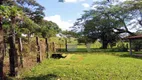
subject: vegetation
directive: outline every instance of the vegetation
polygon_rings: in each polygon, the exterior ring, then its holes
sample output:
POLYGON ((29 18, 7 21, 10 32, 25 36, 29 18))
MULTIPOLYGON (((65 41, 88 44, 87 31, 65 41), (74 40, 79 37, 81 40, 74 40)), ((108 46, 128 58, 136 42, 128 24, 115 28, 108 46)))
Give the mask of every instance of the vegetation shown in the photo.
MULTIPOLYGON (((4 63, 10 64, 9 71, 9 76, 14 76, 14 77, 18 75, 18 71, 23 73, 20 73, 20 80, 22 76, 22 78, 28 80, 43 79, 41 80, 48 79, 64 79, 62 80, 71 79, 75 80, 82 79, 91 79, 89 80, 95 79, 99 80, 114 79, 127 79, 131 80, 136 79, 142 79, 141 75, 140 77, 142 65, 140 65, 142 58, 136 59, 130 56, 126 55, 128 50, 128 46, 127 40, 121 39, 127 36, 142 34, 140 29, 136 32, 131 32, 129 27, 136 29, 136 25, 142 26, 142 11, 141 13, 142 5, 142 0, 134 0, 121 2, 120 0, 113 1, 109 0, 97 1, 92 4, 93 8, 87 11, 84 11, 84 14, 74 23, 73 30, 69 31, 62 31, 57 24, 51 21, 47 21, 43 19, 45 15, 44 12, 44 7, 35 0, 0 0, 0 80, 5 80, 6 76, 8 73, 4 72, 4 63), (49 59, 45 60, 41 63, 27 72, 22 72, 23 69, 20 71, 21 66, 26 63, 27 63, 33 66, 35 65, 34 62, 40 62, 45 58, 52 56, 49 54, 57 53, 59 50, 61 54, 62 49, 66 49, 64 50, 67 51, 67 44, 77 44, 77 51, 80 51, 80 53, 74 52, 68 54, 66 58, 57 60, 55 59, 49 59), (87 53, 89 47, 91 53, 87 53), (60 37, 55 36, 59 33, 60 37), (9 57, 5 54, 9 53, 9 57), (19 60, 18 56, 20 54, 20 60, 19 60), (27 36, 21 36, 25 34, 27 36), (25 60, 24 62, 23 56, 25 60)), ((132 46, 135 51, 141 51, 142 46, 141 45, 141 41, 137 40, 132 43, 132 46)), ((59 0, 59 2, 63 2, 63 0, 59 0)))
POLYGON ((53 59, 42 61, 44 62, 28 71, 25 71, 22 75, 23 78, 27 80, 47 80, 48 77, 48 80, 55 80, 59 79, 66 80, 70 79, 77 80, 87 80, 85 79, 92 80, 100 80, 113 79, 117 80, 122 79, 130 80, 137 79, 139 80, 142 79, 141 72, 142 65, 140 63, 142 62, 141 59, 137 59, 130 57, 128 57, 127 52, 125 54, 124 52, 118 53, 119 52, 112 53, 114 52, 105 53, 99 52, 101 53, 96 52, 98 53, 76 53, 70 54, 64 59, 53 59))
MULTIPOLYGON (((56 24, 52 22, 48 22, 43 25, 38 25, 38 23, 43 21, 44 13, 43 14, 44 7, 42 6, 34 0, 1 0, 0 3, 0 38, 1 39, 0 42, 0 79, 3 80, 4 78, 3 67, 4 55, 4 51, 6 51, 6 45, 8 42, 10 49, 9 47, 9 52, 10 70, 10 76, 16 76, 18 64, 18 53, 16 47, 16 41, 17 43, 22 34, 27 34, 28 36, 28 41, 30 44, 30 39, 31 35, 40 36, 42 32, 43 33, 46 31, 43 31, 42 26, 45 26, 49 28, 45 29, 47 31, 45 32, 51 33, 50 37, 53 36, 58 33, 60 29, 59 28, 56 24), (55 32, 55 33, 52 32, 56 31, 55 32), (51 24, 48 24, 49 23, 51 24)), ((22 50, 22 45, 21 40, 19 44, 20 45, 19 48, 21 47, 19 50, 22 50)), ((39 49, 40 49, 38 44, 37 43, 39 49)), ((38 41, 36 42, 38 43, 38 41)))
MULTIPOLYGON (((103 1, 94 2, 93 7, 94 5, 94 9, 88 10, 90 11, 85 11, 81 18, 77 19, 76 23, 73 25, 75 25, 74 30, 77 32, 79 32, 75 30, 80 30, 82 34, 79 36, 85 37, 81 39, 87 38, 89 42, 93 42, 99 38, 102 44, 102 48, 106 49, 109 44, 111 45, 115 43, 122 38, 122 36, 120 37, 121 34, 126 33, 124 34, 128 33, 130 35, 134 35, 136 34, 132 32, 128 29, 130 25, 135 24, 137 25, 136 22, 131 22, 131 20, 136 19, 138 23, 139 24, 140 24, 139 21, 142 21, 137 18, 141 16, 141 12, 140 10, 142 6, 141 6, 138 4, 141 4, 141 1, 139 0, 137 1, 133 0, 131 1, 117 2, 114 5, 115 1, 110 3, 111 2, 103 1), (136 6, 137 5, 139 5, 139 6, 140 7, 136 6), (137 13, 136 14, 136 15, 133 14, 137 13)), ((135 28, 135 26, 132 27, 135 28)), ((125 37, 124 35, 123 37, 125 37)))

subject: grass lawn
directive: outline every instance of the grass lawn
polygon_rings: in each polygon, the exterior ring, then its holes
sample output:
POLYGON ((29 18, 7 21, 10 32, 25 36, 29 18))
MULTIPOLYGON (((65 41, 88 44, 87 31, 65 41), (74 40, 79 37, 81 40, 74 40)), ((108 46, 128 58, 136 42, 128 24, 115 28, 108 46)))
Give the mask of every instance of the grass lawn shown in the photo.
POLYGON ((68 56, 66 58, 62 59, 53 59, 45 60, 40 64, 28 71, 24 71, 22 75, 21 73, 21 78, 22 76, 24 80, 142 80, 142 59, 140 58, 134 58, 124 55, 129 53, 126 52, 124 53, 115 52, 115 54, 110 52, 104 53, 100 52, 98 53, 86 53, 88 54, 82 53, 78 53, 68 54, 68 56))

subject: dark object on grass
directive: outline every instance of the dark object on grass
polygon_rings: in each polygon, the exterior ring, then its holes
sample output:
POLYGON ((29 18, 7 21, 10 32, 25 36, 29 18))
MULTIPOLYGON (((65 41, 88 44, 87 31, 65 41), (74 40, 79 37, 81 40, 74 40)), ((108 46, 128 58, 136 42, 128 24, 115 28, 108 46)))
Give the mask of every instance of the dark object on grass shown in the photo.
POLYGON ((61 59, 59 58, 65 58, 67 56, 62 56, 62 54, 53 54, 52 53, 51 58, 61 59))

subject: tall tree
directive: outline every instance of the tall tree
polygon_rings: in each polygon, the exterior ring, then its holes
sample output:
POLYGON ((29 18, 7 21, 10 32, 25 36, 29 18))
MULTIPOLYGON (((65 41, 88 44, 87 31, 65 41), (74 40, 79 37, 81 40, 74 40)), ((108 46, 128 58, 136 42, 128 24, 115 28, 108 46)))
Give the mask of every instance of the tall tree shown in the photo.
POLYGON ((4 80, 3 66, 4 58, 4 40, 3 36, 4 38, 4 34, 3 27, 2 20, 4 16, 7 16, 7 11, 8 11, 7 7, 3 6, 2 7, 3 1, 4 0, 1 0, 0 3, 0 80, 4 80))
POLYGON ((91 39, 95 41, 96 39, 100 39, 103 45, 102 44, 102 48, 107 48, 108 43, 112 43, 112 42, 116 41, 118 34, 122 33, 126 33, 133 34, 133 33, 129 31, 127 26, 126 25, 126 21, 128 21, 130 17, 129 16, 127 12, 129 11, 121 10, 123 8, 117 5, 112 5, 109 3, 105 1, 103 2, 96 2, 92 5, 96 5, 94 9, 93 10, 85 11, 85 14, 80 18, 79 18, 75 24, 76 27, 74 28, 81 28, 80 32, 81 31, 83 31, 84 35, 82 36, 86 36, 91 39), (113 39, 112 37, 113 35, 113 39))
POLYGON ((56 33, 57 35, 60 31, 61 33, 61 30, 57 24, 51 21, 49 21, 43 20, 40 24, 41 28, 40 29, 41 34, 43 38, 49 38, 55 36, 56 36, 56 33))
POLYGON ((18 4, 17 5, 21 7, 26 14, 27 15, 33 20, 35 21, 33 22, 40 23, 41 22, 44 16, 44 11, 43 13, 44 7, 43 6, 39 4, 36 0, 17 0, 14 2, 18 4))
MULTIPOLYGON (((44 16, 44 11, 43 13, 44 7, 43 6, 39 4, 36 0, 4 0, 4 4, 9 6, 13 6, 13 5, 18 7, 22 9, 26 16, 28 16, 28 18, 29 18, 35 22, 36 23, 40 23, 42 20, 44 16)), ((33 35, 33 31, 36 29, 32 29, 36 27, 33 26, 28 26, 30 27, 26 27, 29 29, 25 31, 28 31, 28 38, 30 41, 30 37, 32 33, 33 35)), ((31 22, 31 21, 28 20, 27 22, 26 20, 26 24, 28 21, 31 22)))

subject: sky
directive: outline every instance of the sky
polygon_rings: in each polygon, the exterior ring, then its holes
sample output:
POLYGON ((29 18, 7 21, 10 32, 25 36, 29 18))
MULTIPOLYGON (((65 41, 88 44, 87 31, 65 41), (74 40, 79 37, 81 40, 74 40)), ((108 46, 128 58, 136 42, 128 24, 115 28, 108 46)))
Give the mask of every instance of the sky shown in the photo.
POLYGON ((44 9, 45 15, 44 19, 46 20, 55 22, 62 30, 70 30, 69 26, 70 27, 73 26, 73 25, 77 18, 80 18, 83 13, 84 10, 88 10, 92 7, 91 6, 95 0, 65 0, 65 2, 58 2, 58 0, 37 0, 37 2, 38 2, 43 6, 45 7, 45 11, 44 9))

